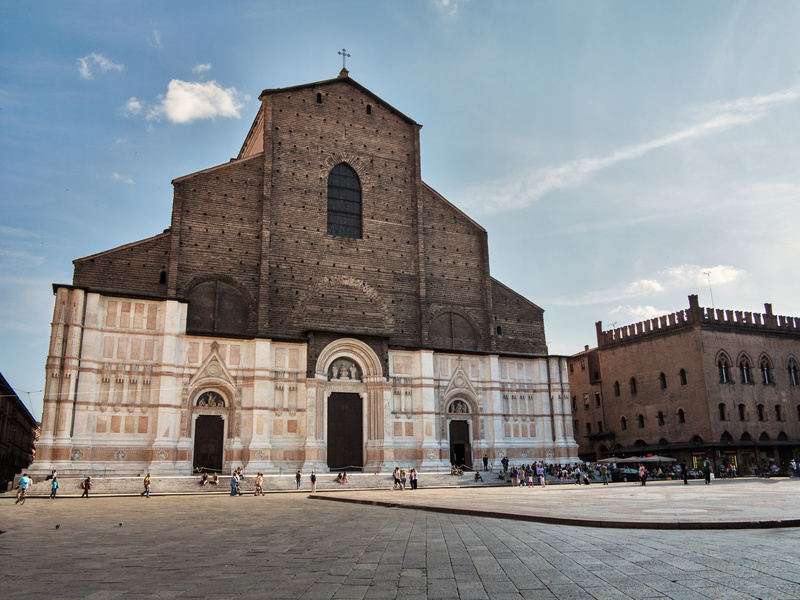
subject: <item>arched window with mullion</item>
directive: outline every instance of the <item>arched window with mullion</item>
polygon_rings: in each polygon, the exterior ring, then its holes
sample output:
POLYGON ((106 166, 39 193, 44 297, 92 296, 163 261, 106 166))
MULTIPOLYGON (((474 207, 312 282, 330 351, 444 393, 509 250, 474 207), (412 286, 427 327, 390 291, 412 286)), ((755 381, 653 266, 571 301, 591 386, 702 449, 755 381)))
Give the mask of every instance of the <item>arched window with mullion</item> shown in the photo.
POLYGON ((344 163, 339 163, 331 170, 328 177, 327 188, 328 207, 327 205, 328 225, 327 230, 328 234, 358 239, 362 238, 362 208, 361 185, 357 174, 351 167, 344 163))

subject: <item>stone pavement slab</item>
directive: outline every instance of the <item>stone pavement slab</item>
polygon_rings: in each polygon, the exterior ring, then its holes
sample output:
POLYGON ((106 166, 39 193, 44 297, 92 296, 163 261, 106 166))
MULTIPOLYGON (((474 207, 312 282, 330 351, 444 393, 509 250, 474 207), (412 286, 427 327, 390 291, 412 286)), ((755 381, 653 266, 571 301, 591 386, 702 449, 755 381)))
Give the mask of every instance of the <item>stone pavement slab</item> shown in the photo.
MULTIPOLYGON (((22 507, 0 499, 0 588, 4 598, 126 599, 187 598, 209 599, 320 598, 531 598, 617 600, 644 599, 765 599, 800 598, 800 534, 793 528, 694 531, 589 528, 349 503, 322 502, 299 494, 272 494, 266 497, 170 496, 46 500, 32 498, 22 507)), ((581 493, 563 497, 592 511, 592 496, 581 493)), ((794 486, 772 486, 776 502, 785 493, 797 493, 794 486)), ((477 489, 470 505, 485 504, 477 489)))
POLYGON ((549 485, 545 487, 444 488, 395 491, 390 488, 383 490, 324 492, 313 495, 315 499, 333 500, 392 507, 414 508, 423 510, 581 526, 662 529, 725 529, 779 527, 800 527, 800 478, 758 479, 719 480, 709 486, 699 480, 686 485, 680 481, 653 481, 644 486, 632 483, 618 483, 607 485, 549 485))

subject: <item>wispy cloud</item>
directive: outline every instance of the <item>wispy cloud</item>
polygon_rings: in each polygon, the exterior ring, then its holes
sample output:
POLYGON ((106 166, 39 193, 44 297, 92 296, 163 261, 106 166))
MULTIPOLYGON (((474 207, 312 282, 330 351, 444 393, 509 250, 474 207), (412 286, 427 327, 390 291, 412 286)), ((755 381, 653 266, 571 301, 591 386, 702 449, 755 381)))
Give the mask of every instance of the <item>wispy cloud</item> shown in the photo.
POLYGON ((618 148, 604 156, 580 159, 550 166, 523 171, 506 180, 470 189, 465 198, 466 205, 487 212, 499 212, 525 208, 556 190, 578 187, 597 173, 620 163, 638 158, 656 149, 717 133, 765 118, 775 107, 800 100, 800 85, 770 94, 750 96, 730 101, 711 104, 693 111, 694 123, 680 128, 673 132, 651 140, 618 148))
POLYGON ((198 64, 191 70, 195 73, 201 73, 209 71, 212 67, 212 63, 207 63, 203 64, 198 64))
POLYGON ((4 270, 27 269, 41 265, 44 261, 43 257, 23 250, 0 248, 0 270, 4 270))
POLYGON ((4 226, 0 225, 0 235, 7 237, 30 238, 35 238, 40 239, 45 237, 45 236, 37 232, 25 229, 4 226))
POLYGON ((195 82, 188 82, 175 79, 170 82, 166 96, 161 96, 158 104, 147 113, 147 120, 158 120, 165 118, 176 123, 187 123, 200 119, 212 119, 218 117, 241 118, 240 112, 244 105, 239 98, 246 99, 234 87, 228 88, 223 88, 214 81, 201 83, 195 82))
POLYGON ((115 172, 110 176, 113 181, 124 183, 132 186, 135 182, 131 177, 122 175, 115 172))
POLYGON ((638 298, 658 296, 668 296, 679 291, 689 288, 698 288, 707 286, 709 282, 709 272, 712 284, 722 286, 740 281, 745 275, 745 271, 732 266, 724 265, 719 265, 711 267, 704 267, 696 265, 682 265, 675 267, 671 267, 656 273, 657 277, 652 279, 643 279, 604 290, 588 291, 579 296, 563 300, 553 300, 552 303, 564 306, 583 306, 607 303, 615 303, 638 298))
POLYGON ((99 69, 102 74, 110 70, 123 71, 124 65, 111 62, 100 54, 92 53, 90 55, 77 59, 78 71, 83 78, 88 80, 93 79, 95 70, 99 69))
POLYGON ((161 33, 158 29, 154 29, 150 36, 148 38, 148 43, 153 47, 158 49, 162 49, 163 47, 161 33))
POLYGON ((435 5, 449 14, 454 14, 458 12, 460 6, 466 3, 469 0, 434 0, 435 5))

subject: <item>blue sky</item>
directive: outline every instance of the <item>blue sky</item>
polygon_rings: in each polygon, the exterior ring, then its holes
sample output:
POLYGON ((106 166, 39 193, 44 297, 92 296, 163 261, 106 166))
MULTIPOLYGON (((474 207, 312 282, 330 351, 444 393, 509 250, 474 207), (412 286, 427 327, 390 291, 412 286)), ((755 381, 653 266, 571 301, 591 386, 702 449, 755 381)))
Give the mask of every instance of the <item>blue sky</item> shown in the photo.
POLYGON ((421 133, 422 179, 488 229, 492 275, 543 307, 550 352, 569 355, 595 343, 594 321, 622 325, 687 307, 687 294, 698 293, 702 305, 720 308, 759 311, 770 301, 778 314, 800 316, 797 221, 800 214, 800 3, 779 1, 567 2, 463 0, 220 3, 197 0, 190 2, 8 2, 0 6, 0 236, 0 371, 39 418, 53 302, 52 283, 71 283, 72 260, 159 233, 171 223, 172 179, 234 158, 257 111, 260 90, 334 78, 342 66, 337 51, 346 47, 351 77, 424 126, 421 133))

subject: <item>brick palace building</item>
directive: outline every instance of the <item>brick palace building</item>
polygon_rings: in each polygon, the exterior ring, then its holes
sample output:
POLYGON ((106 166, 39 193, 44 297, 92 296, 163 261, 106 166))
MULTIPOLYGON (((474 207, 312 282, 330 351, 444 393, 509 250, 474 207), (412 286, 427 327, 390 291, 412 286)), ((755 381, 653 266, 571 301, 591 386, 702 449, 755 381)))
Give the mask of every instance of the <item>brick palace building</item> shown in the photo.
POLYGON ((800 318, 773 315, 771 304, 765 304, 765 314, 700 307, 697 295, 690 295, 689 309, 605 332, 600 321, 596 324, 597 347, 573 355, 569 360, 569 376, 575 435, 583 460, 595 460, 611 454, 618 456, 667 455, 697 466, 707 455, 718 468, 732 462, 745 475, 774 461, 780 465, 800 456, 800 390, 798 376, 800 341, 800 318))
POLYGON ((189 474, 193 469, 227 470, 235 466, 272 473, 300 468, 386 470, 398 464, 433 469, 479 462, 485 453, 497 460, 570 462, 578 459, 572 432, 566 357, 548 356, 542 309, 490 276, 486 231, 420 179, 420 125, 350 78, 344 69, 336 79, 262 92, 259 111, 235 160, 175 179, 171 226, 162 233, 75 261, 72 285, 54 285, 55 305, 46 375, 42 435, 37 446, 36 472, 131 474, 189 474))

